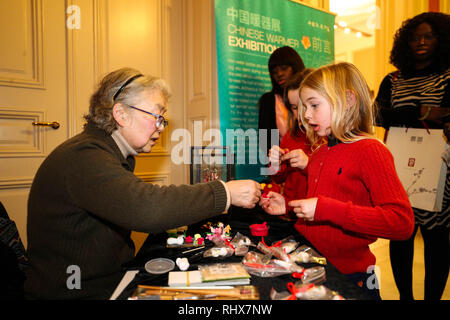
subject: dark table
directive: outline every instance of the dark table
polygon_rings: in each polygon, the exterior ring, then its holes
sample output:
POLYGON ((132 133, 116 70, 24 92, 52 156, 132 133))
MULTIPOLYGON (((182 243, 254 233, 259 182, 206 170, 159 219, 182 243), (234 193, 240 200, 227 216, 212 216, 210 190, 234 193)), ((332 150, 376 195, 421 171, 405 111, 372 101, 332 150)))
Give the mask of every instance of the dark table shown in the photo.
MULTIPOLYGON (((258 224, 265 222, 269 225, 269 233, 264 239, 265 243, 269 245, 288 236, 293 235, 300 245, 307 245, 314 248, 311 244, 296 231, 293 222, 280 219, 279 217, 268 215, 259 208, 249 210, 235 207, 231 207, 228 214, 202 221, 189 226, 187 233, 192 236, 207 222, 217 223, 219 221, 231 226, 231 235, 233 236, 238 232, 250 238, 254 244, 258 244, 262 237, 254 237, 250 235, 249 225, 257 223, 258 224)), ((176 257, 185 257, 180 253, 187 248, 166 248, 167 233, 163 232, 159 234, 150 234, 133 260, 125 266, 125 270, 140 270, 133 280, 117 299, 128 299, 139 285, 168 286, 168 273, 160 275, 149 274, 145 270, 144 265, 149 260, 162 257, 172 259, 175 263, 176 257)), ((370 296, 352 282, 327 261, 326 270, 326 280, 323 284, 328 288, 341 294, 345 299, 370 300, 370 296)), ((266 278, 252 275, 250 284, 258 287, 261 300, 270 300, 270 292, 273 287, 277 292, 287 291, 286 283, 299 281, 290 275, 284 275, 276 277, 266 278)), ((189 270, 197 270, 199 265, 221 262, 240 262, 243 258, 234 256, 225 259, 196 257, 196 259, 189 259, 190 265, 189 270)), ((307 268, 318 265, 316 264, 301 264, 307 268)), ((250 250, 260 252, 255 248, 250 246, 250 250)), ((173 271, 178 271, 177 266, 173 271)), ((205 228, 201 233, 205 234, 205 228)))

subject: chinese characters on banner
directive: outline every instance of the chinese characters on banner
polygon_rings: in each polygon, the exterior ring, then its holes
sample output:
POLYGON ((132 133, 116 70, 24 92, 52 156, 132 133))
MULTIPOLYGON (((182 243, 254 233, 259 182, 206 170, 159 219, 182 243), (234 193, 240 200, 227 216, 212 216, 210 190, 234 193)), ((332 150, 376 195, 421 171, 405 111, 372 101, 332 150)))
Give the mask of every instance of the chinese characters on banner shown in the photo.
POLYGON ((283 46, 289 46, 297 50, 307 67, 314 68, 334 62, 334 15, 288 0, 266 0, 262 1, 246 0, 215 0, 215 12, 218 70, 218 80, 220 129, 224 143, 235 151, 236 179, 250 178, 261 181, 264 177, 259 169, 267 163, 267 156, 259 154, 258 141, 258 99, 263 93, 271 90, 271 83, 267 65, 269 57, 274 50, 283 46))

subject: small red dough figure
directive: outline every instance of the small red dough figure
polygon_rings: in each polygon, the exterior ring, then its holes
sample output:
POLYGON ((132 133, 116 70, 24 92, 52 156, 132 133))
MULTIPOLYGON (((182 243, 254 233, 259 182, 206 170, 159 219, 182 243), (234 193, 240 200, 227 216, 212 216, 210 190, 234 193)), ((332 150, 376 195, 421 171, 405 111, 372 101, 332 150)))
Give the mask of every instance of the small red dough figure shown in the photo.
POLYGON ((278 185, 279 184, 271 183, 267 184, 263 183, 261 185, 263 193, 261 197, 268 198, 267 194, 271 191, 275 192, 280 193, 280 189, 278 185))
POLYGON ((185 239, 185 243, 192 243, 193 241, 193 240, 192 236, 187 236, 185 239))
POLYGON ((202 245, 204 240, 204 239, 205 238, 201 237, 197 239, 197 243, 198 245, 202 245))

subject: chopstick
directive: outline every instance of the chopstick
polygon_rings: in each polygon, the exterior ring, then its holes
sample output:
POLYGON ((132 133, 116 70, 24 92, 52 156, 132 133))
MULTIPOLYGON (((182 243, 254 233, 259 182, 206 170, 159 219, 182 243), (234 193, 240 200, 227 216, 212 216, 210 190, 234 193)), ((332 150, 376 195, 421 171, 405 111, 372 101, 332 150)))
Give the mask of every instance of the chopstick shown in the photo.
POLYGON ((204 247, 206 246, 202 246, 200 247, 199 247, 192 249, 181 252, 183 254, 184 254, 195 251, 202 249, 206 248, 204 247))
POLYGON ((238 286, 234 288, 230 289, 219 289, 221 288, 213 289, 182 289, 166 287, 152 286, 142 285, 138 285, 139 288, 144 289, 146 294, 175 295, 185 294, 200 295, 214 295, 223 297, 227 298, 248 299, 258 299, 259 294, 257 292, 256 288, 252 286, 238 286))

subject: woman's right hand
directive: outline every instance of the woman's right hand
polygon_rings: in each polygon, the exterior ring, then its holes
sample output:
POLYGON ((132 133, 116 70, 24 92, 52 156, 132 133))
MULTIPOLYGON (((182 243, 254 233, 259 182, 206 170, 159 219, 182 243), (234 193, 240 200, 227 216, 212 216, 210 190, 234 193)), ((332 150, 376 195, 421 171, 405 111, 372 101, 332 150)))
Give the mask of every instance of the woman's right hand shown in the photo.
POLYGON ((251 180, 232 180, 225 183, 230 193, 231 199, 231 204, 237 206, 250 209, 255 207, 256 203, 260 200, 261 194, 261 185, 255 181, 251 180))
POLYGON ((281 194, 271 191, 267 194, 266 198, 265 196, 261 197, 261 199, 259 203, 265 212, 271 215, 282 215, 286 213, 286 210, 285 199, 281 194))

